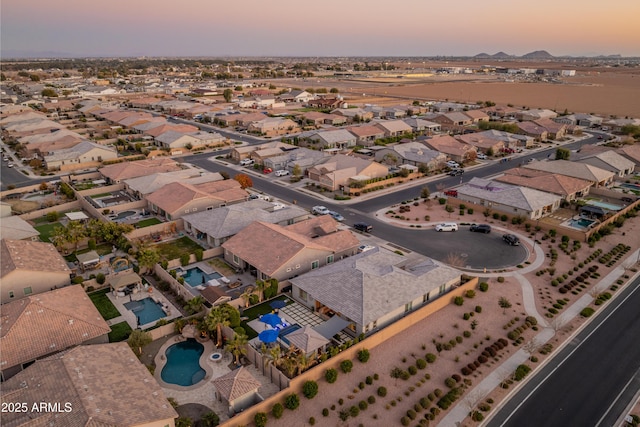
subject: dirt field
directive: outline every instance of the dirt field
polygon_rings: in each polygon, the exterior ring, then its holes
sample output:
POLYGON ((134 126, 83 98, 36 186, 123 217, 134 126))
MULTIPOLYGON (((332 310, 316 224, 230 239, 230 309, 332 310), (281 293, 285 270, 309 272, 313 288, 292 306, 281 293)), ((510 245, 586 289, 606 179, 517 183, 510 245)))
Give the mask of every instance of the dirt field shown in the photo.
MULTIPOLYGON (((307 426, 311 417, 315 417, 315 426, 383 426, 400 425, 401 418, 425 397, 439 389, 446 393, 449 389, 445 384, 446 378, 458 373, 469 385, 467 391, 456 402, 471 407, 473 402, 488 402, 493 410, 510 389, 483 390, 483 393, 468 393, 488 373, 497 370, 506 379, 512 373, 499 371, 500 364, 531 339, 537 333, 530 328, 522 333, 523 345, 515 346, 506 334, 524 322, 527 315, 523 307, 522 288, 512 273, 518 273, 518 268, 504 273, 505 280, 501 284, 496 277, 485 279, 490 284, 487 292, 478 291, 473 299, 466 298, 462 306, 451 305, 376 348, 371 350, 371 358, 365 365, 354 359, 354 370, 347 374, 340 372, 336 383, 328 384, 323 380, 319 381, 319 394, 310 401, 301 396, 301 406, 294 412, 286 410, 278 425, 307 426), (507 339, 509 344, 470 375, 461 375, 461 368, 474 361, 483 349, 501 338, 507 339), (425 358, 426 352, 438 355, 435 363, 429 364, 407 380, 391 378, 390 372, 396 367, 408 371, 410 366, 416 366, 417 360, 425 358), (343 421, 339 417, 341 411, 369 400, 372 395, 375 403, 367 403, 365 409, 343 421), (446 346, 439 353, 435 343, 448 343, 452 340, 456 343, 448 351, 446 346), (513 305, 507 309, 501 308, 498 302, 503 296, 513 305), (381 398, 376 392, 379 386, 387 387, 387 395, 381 398), (367 384, 367 376, 379 376, 371 385, 367 384), (475 314, 466 321, 463 314, 471 312, 475 314), (323 408, 327 408, 328 416, 323 416, 323 408), (482 307, 481 313, 476 312, 476 306, 482 307), (478 322, 473 329, 472 321, 478 322)), ((576 260, 558 250, 559 256, 555 266, 556 272, 553 277, 547 273, 539 276, 532 272, 525 275, 533 289, 539 314, 544 315, 556 300, 567 297, 569 305, 597 284, 593 279, 588 288, 576 295, 559 293, 558 288, 550 285, 551 279, 571 269, 598 248, 606 252, 619 243, 638 246, 637 236, 640 231, 640 216, 626 221, 623 228, 604 238, 593 249, 584 244, 575 252, 576 260)), ((451 219, 441 205, 421 206, 412 208, 412 215, 419 217, 430 215, 430 221, 488 222, 481 213, 451 219)), ((563 324, 550 342, 556 349, 585 320, 577 318, 563 324)), ((417 418, 409 424, 414 426, 439 400, 435 398, 426 411, 418 407, 417 418)), ((559 237, 556 243, 547 240, 542 243, 545 253, 549 253, 551 247, 558 249, 559 237)), ((591 265, 599 265, 598 273, 603 277, 612 269, 595 261, 591 265)), ((533 369, 548 357, 536 351, 537 362, 529 362, 533 369)), ((474 426, 479 424, 467 417, 460 426, 474 426)), ((441 412, 429 425, 436 426, 446 413, 441 412)), ((551 259, 545 257, 545 262, 538 270, 548 267, 551 259)), ((629 261, 623 259, 613 266, 626 265, 629 261)), ((522 227, 515 232, 526 234, 522 227)), ((545 317, 551 324, 554 319, 545 317)), ((562 311, 555 318, 561 317, 562 311)))

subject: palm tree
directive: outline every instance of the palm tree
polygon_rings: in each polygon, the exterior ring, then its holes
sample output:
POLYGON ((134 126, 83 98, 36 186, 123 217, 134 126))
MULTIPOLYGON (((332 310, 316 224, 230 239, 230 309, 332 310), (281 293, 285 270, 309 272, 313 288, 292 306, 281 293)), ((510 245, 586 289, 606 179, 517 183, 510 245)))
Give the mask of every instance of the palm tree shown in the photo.
POLYGON ((298 368, 298 364, 296 360, 296 359, 291 356, 290 356, 283 359, 282 363, 285 373, 289 378, 293 378, 293 377, 295 373, 298 368))
POLYGON ((308 357, 303 351, 300 351, 296 357, 295 359, 297 366, 298 375, 299 375, 305 370, 309 367, 313 359, 312 357, 308 357))
POLYGON ((259 302, 262 302, 264 297, 264 291, 266 287, 266 283, 265 282, 261 280, 257 280, 256 283, 255 290, 258 292, 259 302))
POLYGON ((193 313, 197 313, 201 310, 203 305, 205 301, 205 298, 201 295, 199 295, 187 301, 187 310, 193 313))
POLYGON ((277 368, 279 365, 282 359, 282 355, 281 348, 279 345, 275 345, 269 349, 267 356, 273 365, 277 368))
POLYGON ((248 337, 245 335, 240 335, 235 333, 233 339, 228 342, 226 347, 227 351, 230 351, 235 357, 235 362, 238 366, 240 363, 239 359, 241 355, 245 355, 247 351, 246 346, 248 342, 248 337))
POLYGON ((86 230, 84 226, 81 222, 77 221, 70 221, 67 225, 66 230, 67 228, 67 241, 74 244, 74 253, 77 249, 78 244, 86 235, 86 230))
POLYGON ((142 353, 142 347, 154 341, 149 333, 138 329, 132 331, 127 341, 129 345, 139 358, 142 353))
POLYGON ((248 292, 248 290, 245 290, 240 296, 244 302, 244 307, 247 308, 249 307, 250 298, 252 294, 252 292, 248 292))
POLYGON ((222 326, 229 326, 229 321, 227 317, 225 312, 219 307, 213 307, 205 319, 206 325, 209 331, 216 330, 216 334, 217 340, 216 346, 219 347, 222 345, 222 326))

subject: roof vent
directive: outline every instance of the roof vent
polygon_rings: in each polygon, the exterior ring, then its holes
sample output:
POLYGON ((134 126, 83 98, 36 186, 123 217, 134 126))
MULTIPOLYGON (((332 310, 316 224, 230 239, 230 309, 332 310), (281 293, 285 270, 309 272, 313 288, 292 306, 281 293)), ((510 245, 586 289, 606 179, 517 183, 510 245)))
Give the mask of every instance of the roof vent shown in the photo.
POLYGON ((70 325, 73 325, 74 321, 73 319, 69 319, 68 322, 70 325))
POLYGON ((20 387, 25 388, 27 387, 27 383, 26 381, 22 381, 20 384, 20 387))

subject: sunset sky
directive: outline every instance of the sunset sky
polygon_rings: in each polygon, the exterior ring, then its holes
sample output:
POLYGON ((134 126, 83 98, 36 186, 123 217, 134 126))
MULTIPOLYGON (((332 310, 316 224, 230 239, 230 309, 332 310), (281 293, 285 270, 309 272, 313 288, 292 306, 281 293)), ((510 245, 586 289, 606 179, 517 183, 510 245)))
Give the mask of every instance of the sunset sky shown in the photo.
POLYGON ((103 2, 72 0, 1 0, 0 48, 3 57, 60 55, 79 56, 416 56, 493 54, 499 51, 520 55, 536 50, 546 50, 554 55, 607 55, 640 56, 640 0, 612 0, 605 2, 568 0, 542 0, 526 2, 509 2, 502 0, 469 0, 445 1, 331 0, 313 1, 271 0, 220 1, 208 0, 114 0, 103 2))

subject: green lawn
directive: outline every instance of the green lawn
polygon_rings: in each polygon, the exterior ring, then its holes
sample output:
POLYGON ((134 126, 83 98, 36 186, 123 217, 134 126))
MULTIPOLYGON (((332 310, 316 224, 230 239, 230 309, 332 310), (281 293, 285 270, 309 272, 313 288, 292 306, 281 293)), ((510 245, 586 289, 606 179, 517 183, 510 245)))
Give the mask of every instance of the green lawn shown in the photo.
POLYGON ((98 194, 90 196, 92 199, 96 199, 105 197, 110 196, 113 194, 111 193, 101 193, 99 194, 98 194))
POLYGON ((160 256, 168 260, 177 259, 184 253, 193 253, 197 249, 202 249, 199 245, 194 242, 187 236, 182 237, 173 241, 157 245, 157 248, 160 254, 160 256))
POLYGON ((132 330, 128 323, 125 321, 112 325, 111 331, 108 335, 109 339, 109 342, 116 342, 125 341, 129 336, 132 330))
POLYGON ((138 228, 142 228, 147 227, 154 225, 162 223, 159 219, 155 218, 149 218, 140 221, 134 225, 138 228))
POLYGON ((50 237, 55 227, 58 226, 62 227, 61 223, 60 222, 56 222, 54 223, 49 223, 41 225, 38 225, 34 227, 40 234, 40 239, 44 242, 50 242, 50 237))
POLYGON ((255 338, 258 334, 258 332, 254 331, 248 324, 249 321, 256 319, 260 316, 272 312, 274 308, 271 308, 270 303, 276 300, 283 300, 287 299, 289 300, 287 304, 291 304, 293 302, 290 298, 285 295, 282 295, 274 299, 262 303, 247 309, 243 310, 242 317, 247 317, 248 319, 241 322, 240 326, 242 326, 245 330, 249 339, 255 338))
MULTIPOLYGON (((104 244, 97 245, 95 251, 99 254, 97 255, 103 256, 112 253, 113 247, 111 244, 103 243, 104 244)), ((73 262, 77 261, 76 254, 80 254, 87 253, 93 249, 85 248, 66 256, 64 256, 65 260, 69 262, 73 262)))
POLYGON ((109 320, 117 317, 121 315, 120 313, 110 300, 108 298, 106 294, 109 292, 109 289, 105 289, 89 294, 89 297, 92 301, 102 316, 105 320, 109 320))

